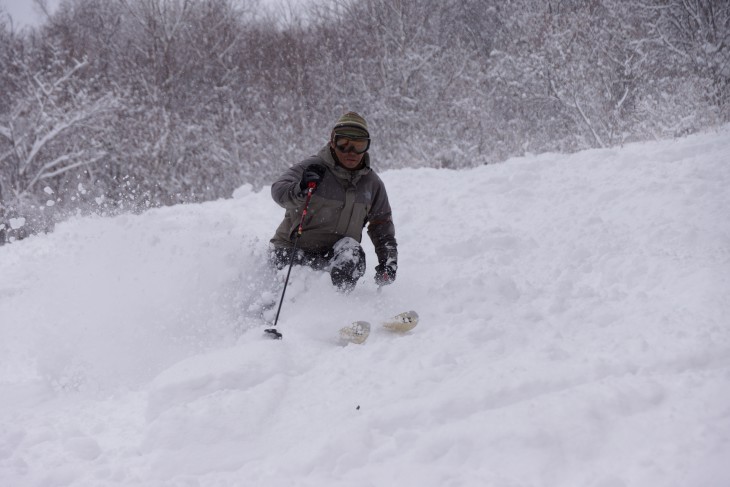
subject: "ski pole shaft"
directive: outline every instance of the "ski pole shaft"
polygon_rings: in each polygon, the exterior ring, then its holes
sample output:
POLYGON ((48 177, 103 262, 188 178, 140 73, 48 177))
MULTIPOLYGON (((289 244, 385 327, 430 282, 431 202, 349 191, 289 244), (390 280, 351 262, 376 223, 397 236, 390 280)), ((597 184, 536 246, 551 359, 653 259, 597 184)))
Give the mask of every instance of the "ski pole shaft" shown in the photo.
POLYGON ((316 188, 316 183, 311 181, 308 185, 307 197, 306 198, 296 236, 294 246, 291 253, 288 269, 285 281, 273 326, 276 327, 277 325, 285 294, 288 284, 295 257, 298 247, 299 240, 303 232, 303 225, 307 212, 308 207, 313 193, 316 188))

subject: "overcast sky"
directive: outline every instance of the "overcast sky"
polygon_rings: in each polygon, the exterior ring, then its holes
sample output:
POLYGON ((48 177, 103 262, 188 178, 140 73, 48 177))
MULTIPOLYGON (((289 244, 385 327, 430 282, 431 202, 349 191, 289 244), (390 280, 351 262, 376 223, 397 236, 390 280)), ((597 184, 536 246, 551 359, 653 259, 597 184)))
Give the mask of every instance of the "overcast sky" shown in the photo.
MULTIPOLYGON (((41 12, 33 0, 0 0, 0 6, 5 14, 10 14, 15 28, 21 28, 28 25, 37 25, 42 22, 43 18, 41 12)), ((60 2, 60 0, 45 0, 52 12, 60 2)))

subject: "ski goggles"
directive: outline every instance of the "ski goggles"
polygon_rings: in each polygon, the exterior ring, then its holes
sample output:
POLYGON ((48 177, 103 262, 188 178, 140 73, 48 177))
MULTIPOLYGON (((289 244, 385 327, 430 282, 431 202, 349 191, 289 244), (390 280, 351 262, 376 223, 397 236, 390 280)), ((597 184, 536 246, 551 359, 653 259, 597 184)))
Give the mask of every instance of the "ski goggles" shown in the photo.
POLYGON ((362 154, 368 151, 370 143, 370 139, 366 137, 356 137, 345 135, 336 134, 334 138, 334 145, 337 150, 343 153, 351 153, 362 154))

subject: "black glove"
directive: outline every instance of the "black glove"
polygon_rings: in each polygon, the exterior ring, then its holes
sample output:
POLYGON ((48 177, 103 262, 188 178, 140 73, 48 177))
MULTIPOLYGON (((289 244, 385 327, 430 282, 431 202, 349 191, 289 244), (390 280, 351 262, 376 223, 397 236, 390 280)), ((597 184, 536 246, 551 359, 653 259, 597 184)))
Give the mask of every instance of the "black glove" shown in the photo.
POLYGON ((375 281, 378 286, 388 285, 394 283, 396 276, 397 264, 394 262, 387 264, 383 264, 376 266, 375 271, 375 281))
POLYGON ((325 166, 318 164, 309 164, 305 169, 299 184, 300 189, 302 192, 306 192, 308 188, 310 183, 314 183, 317 185, 321 182, 325 174, 326 170, 325 166))

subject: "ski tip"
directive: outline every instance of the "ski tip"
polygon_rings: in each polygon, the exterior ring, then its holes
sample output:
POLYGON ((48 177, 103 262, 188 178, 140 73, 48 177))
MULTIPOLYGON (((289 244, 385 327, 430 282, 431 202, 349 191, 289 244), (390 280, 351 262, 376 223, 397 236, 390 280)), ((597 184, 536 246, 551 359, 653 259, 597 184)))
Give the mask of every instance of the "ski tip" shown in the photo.
POLYGON ((342 344, 354 343, 355 344, 361 344, 369 337, 371 324, 365 321, 356 321, 350 325, 339 330, 339 339, 342 344))
POLYGON ((418 324, 419 316, 416 311, 411 310, 406 312, 401 313, 382 323, 383 328, 387 329, 387 330, 399 333, 405 333, 413 329, 418 324))

